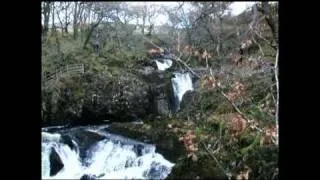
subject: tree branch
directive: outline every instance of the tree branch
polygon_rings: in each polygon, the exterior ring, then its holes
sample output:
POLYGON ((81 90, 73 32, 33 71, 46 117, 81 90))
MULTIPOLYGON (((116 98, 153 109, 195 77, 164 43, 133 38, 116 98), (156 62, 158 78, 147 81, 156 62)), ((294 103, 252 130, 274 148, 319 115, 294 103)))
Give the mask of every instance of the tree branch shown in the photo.
MULTIPOLYGON (((248 122, 250 121, 250 118, 249 118, 242 112, 240 110, 227 96, 219 86, 216 86, 220 92, 227 100, 240 115, 248 122)), ((263 132, 264 131, 260 128, 256 126, 253 126, 254 128, 255 129, 259 131, 259 132, 263 132)), ((214 77, 213 75, 214 81, 216 81, 214 77)))
MULTIPOLYGON (((187 64, 178 57, 176 55, 172 54, 170 55, 170 59, 171 59, 182 64, 195 76, 199 78, 201 77, 195 73, 187 64)), ((155 44, 150 40, 143 36, 142 36, 144 40, 145 40, 154 46, 160 49, 164 49, 159 46, 155 44)))
POLYGON ((254 37, 253 35, 252 38, 252 39, 255 44, 257 44, 262 55, 263 56, 265 56, 264 52, 260 44, 261 43, 258 43, 254 37))
POLYGON ((231 179, 232 175, 231 173, 226 170, 225 171, 225 167, 224 169, 223 167, 217 159, 213 154, 214 153, 211 153, 207 146, 202 142, 202 144, 205 148, 205 149, 212 159, 214 159, 214 160, 217 164, 219 168, 223 171, 228 178, 229 179, 231 179))
POLYGON ((193 71, 187 64, 178 57, 172 54, 170 59, 171 59, 175 61, 179 62, 185 66, 193 75, 199 78, 201 77, 193 71))
POLYGON ((275 71, 276 87, 277 91, 276 104, 276 123, 277 135, 276 144, 278 144, 279 126, 278 128, 279 124, 278 126, 279 116, 279 86, 278 71, 278 62, 279 52, 279 48, 277 51, 276 57, 275 68, 274 72, 275 71))
POLYGON ((161 47, 155 44, 150 40, 148 39, 144 36, 142 36, 142 38, 154 46, 160 49, 163 49, 161 47))

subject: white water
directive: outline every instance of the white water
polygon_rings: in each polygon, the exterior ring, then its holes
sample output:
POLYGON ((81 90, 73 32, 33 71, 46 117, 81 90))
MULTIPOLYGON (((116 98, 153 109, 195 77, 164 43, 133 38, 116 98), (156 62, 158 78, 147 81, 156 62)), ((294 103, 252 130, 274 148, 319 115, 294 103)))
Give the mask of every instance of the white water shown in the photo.
POLYGON ((115 135, 106 136, 106 139, 100 141, 87 150, 87 155, 84 160, 86 165, 82 164, 77 150, 71 150, 70 147, 64 144, 60 143, 60 134, 53 134, 45 132, 42 132, 43 139, 42 144, 42 179, 80 179, 85 174, 89 174, 99 176, 105 174, 98 178, 105 179, 148 179, 152 178, 159 179, 164 179, 170 172, 174 164, 164 159, 162 155, 155 152, 155 146, 141 143, 115 135), (52 146, 59 155, 64 165, 64 167, 54 176, 50 177, 50 162, 49 158, 52 146), (137 148, 133 146, 138 145, 139 143, 142 147, 141 154, 137 154, 137 148))
POLYGON ((157 66, 158 70, 163 71, 167 69, 172 66, 172 60, 168 59, 163 59, 163 63, 157 60, 156 61, 157 66))
POLYGON ((193 86, 192 81, 190 77, 189 73, 174 73, 175 75, 176 76, 171 79, 174 93, 174 96, 178 98, 179 104, 178 102, 179 106, 178 109, 180 109, 180 103, 182 100, 184 94, 188 91, 193 91, 193 86))

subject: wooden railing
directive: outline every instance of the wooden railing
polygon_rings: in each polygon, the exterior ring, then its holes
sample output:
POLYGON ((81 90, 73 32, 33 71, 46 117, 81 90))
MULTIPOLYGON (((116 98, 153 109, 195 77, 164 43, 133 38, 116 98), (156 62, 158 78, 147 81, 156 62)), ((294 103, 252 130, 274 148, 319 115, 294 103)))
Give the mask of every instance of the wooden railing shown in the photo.
POLYGON ((61 77, 72 76, 80 74, 84 74, 84 65, 82 64, 74 64, 72 65, 66 65, 66 66, 59 69, 55 72, 51 74, 47 75, 43 75, 42 80, 43 85, 45 85, 49 83, 51 81, 55 80, 59 80, 61 77))

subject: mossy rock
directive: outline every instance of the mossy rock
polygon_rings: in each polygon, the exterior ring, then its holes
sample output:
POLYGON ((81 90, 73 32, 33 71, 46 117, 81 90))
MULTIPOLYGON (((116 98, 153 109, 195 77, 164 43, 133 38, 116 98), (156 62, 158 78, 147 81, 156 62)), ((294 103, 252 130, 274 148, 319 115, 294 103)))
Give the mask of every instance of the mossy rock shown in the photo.
MULTIPOLYGON (((118 134, 144 142, 151 143, 156 145, 156 151, 163 155, 167 159, 172 162, 176 162, 181 155, 185 154, 184 145, 179 141, 177 136, 171 132, 167 131, 165 127, 168 123, 162 122, 162 127, 156 124, 159 123, 151 124, 145 124, 119 123, 112 123, 108 129, 105 129, 109 132, 118 134)), ((157 121, 152 121, 155 122, 157 121)))
POLYGON ((181 108, 177 115, 180 118, 185 118, 190 117, 188 118, 199 120, 203 118, 207 115, 215 111, 219 104, 223 101, 223 97, 221 95, 214 91, 202 90, 198 91, 189 91, 184 94, 182 101, 180 105, 181 108), (198 114, 206 115, 202 117, 196 117, 200 115, 198 114))
POLYGON ((197 161, 194 161, 190 158, 186 158, 182 159, 172 168, 171 172, 167 178, 168 179, 220 179, 226 179, 226 177, 223 172, 219 169, 214 160, 210 158, 206 155, 200 155, 197 161))

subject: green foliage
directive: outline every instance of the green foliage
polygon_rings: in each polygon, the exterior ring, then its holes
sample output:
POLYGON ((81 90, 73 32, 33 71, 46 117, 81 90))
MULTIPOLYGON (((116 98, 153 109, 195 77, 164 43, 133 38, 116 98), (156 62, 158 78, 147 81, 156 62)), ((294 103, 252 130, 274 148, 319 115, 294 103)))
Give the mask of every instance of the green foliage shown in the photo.
POLYGON ((255 138, 252 143, 248 146, 244 148, 243 148, 240 150, 241 154, 244 154, 242 155, 247 154, 251 149, 252 151, 254 147, 257 146, 260 141, 260 134, 257 134, 255 138))
POLYGON ((196 136, 199 137, 202 132, 202 129, 198 127, 197 126, 195 132, 196 130, 196 136))

